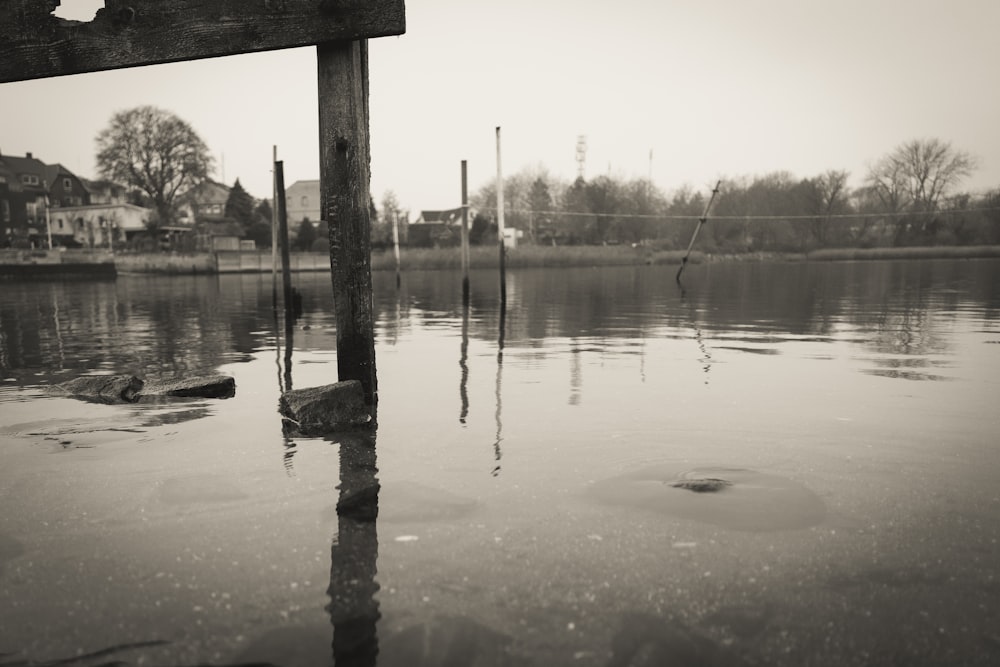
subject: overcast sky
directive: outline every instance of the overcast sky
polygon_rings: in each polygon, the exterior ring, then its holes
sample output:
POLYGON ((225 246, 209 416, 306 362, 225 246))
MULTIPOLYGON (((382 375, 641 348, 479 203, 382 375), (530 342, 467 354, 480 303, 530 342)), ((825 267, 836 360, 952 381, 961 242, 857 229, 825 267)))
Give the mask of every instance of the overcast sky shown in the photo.
MULTIPOLYGON (((686 184, 707 191, 717 178, 785 171, 806 178, 830 169, 849 170, 853 186, 860 183, 869 164, 905 140, 937 137, 977 156, 980 166, 965 188, 977 191, 1000 186, 1000 89, 998 85, 1000 5, 996 0, 580 0, 408 0, 406 35, 370 41, 372 188, 377 203, 390 188, 415 218, 420 209, 450 208, 460 204, 460 160, 468 159, 471 192, 495 175, 495 126, 502 126, 504 173, 539 164, 568 181, 575 177, 577 135, 587 136, 586 176, 651 177, 666 192, 686 184)), ((0 85, 0 152, 62 163, 81 176, 96 178, 94 138, 114 112, 149 103, 171 111, 188 121, 207 143, 217 162, 215 178, 231 184, 237 177, 252 196, 270 197, 272 146, 277 144, 287 183, 319 177, 315 49, 308 48, 0 85)), ((102 1, 64 0, 60 13, 69 18, 89 18, 102 1)))

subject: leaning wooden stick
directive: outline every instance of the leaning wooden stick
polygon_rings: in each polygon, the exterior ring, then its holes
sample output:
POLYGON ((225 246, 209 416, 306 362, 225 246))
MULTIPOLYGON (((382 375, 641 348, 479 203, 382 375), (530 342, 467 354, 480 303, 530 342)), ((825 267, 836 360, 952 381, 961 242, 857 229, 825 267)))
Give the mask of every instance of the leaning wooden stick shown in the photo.
POLYGON ((712 194, 703 214, 699 220, 688 246, 686 253, 682 259, 681 265, 676 275, 676 281, 680 284, 680 277, 688 261, 692 249, 698 234, 702 226, 707 220, 711 207, 719 191, 721 179, 712 191, 712 194))

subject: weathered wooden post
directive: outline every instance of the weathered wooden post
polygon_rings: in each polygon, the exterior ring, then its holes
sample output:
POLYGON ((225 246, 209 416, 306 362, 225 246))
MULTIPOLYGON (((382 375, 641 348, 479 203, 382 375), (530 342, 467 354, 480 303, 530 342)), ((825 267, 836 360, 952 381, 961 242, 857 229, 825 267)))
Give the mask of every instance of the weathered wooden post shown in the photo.
POLYGON ((468 205, 467 176, 467 160, 461 160, 461 204, 462 208, 461 237, 461 255, 463 304, 468 305, 470 297, 470 290, 469 273, 470 263, 468 205))
POLYGON ((294 312, 293 301, 293 292, 291 283, 289 237, 282 161, 276 161, 274 165, 275 187, 276 195, 275 208, 278 224, 277 236, 280 249, 282 273, 283 297, 283 302, 287 321, 293 319, 294 312))
POLYGON ((286 48, 318 45, 322 211, 330 227, 331 259, 338 338, 338 371, 340 380, 361 380, 368 402, 374 405, 376 393, 370 267, 368 96, 367 38, 405 33, 404 0, 318 1, 266 0, 262 2, 179 0, 107 0, 91 22, 66 21, 51 14, 58 4, 48 0, 6 0, 0 3, 0 83, 286 48))
POLYGON ((505 311, 506 303, 506 259, 504 215, 503 180, 501 154, 501 129, 498 125, 496 129, 496 182, 497 216, 499 255, 500 289, 501 319, 505 311))
POLYGON ((368 126, 368 64, 367 41, 331 42, 316 47, 319 91, 321 211, 328 223, 334 304, 337 324, 338 371, 340 380, 355 379, 361 381, 367 403, 375 405, 377 397, 375 367, 370 249, 370 215, 369 202, 370 160, 368 126))

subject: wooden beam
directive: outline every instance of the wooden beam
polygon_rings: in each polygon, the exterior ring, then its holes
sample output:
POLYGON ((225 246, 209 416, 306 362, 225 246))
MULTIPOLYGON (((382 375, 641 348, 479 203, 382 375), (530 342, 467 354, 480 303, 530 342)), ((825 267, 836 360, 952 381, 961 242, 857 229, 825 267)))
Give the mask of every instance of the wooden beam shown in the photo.
POLYGON ((337 342, 338 377, 340 381, 355 379, 363 384, 367 404, 373 406, 377 403, 370 247, 370 159, 368 93, 368 58, 367 41, 326 43, 317 46, 317 63, 319 111, 321 212, 328 224, 337 342))
POLYGON ((91 23, 63 20, 50 13, 60 3, 55 0, 1 0, 0 5, 0 83, 146 65, 312 45, 328 42, 401 34, 405 32, 404 0, 108 0, 91 23))

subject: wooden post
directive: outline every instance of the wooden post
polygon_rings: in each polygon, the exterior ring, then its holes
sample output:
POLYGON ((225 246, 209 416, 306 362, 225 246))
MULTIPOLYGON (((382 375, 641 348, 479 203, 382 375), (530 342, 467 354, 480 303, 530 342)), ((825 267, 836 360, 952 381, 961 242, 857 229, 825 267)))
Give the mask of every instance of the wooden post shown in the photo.
POLYGON ((506 302, 506 278, 505 255, 504 220, 503 181, 501 155, 501 129, 498 125, 496 129, 496 147, 497 155, 496 159, 497 173, 496 183, 497 199, 497 218, 499 249, 500 293, 501 310, 505 312, 506 302))
POLYGON ((322 43, 317 46, 320 150, 321 212, 328 224, 334 306, 336 317, 338 374, 340 381, 354 379, 362 383, 367 401, 373 408, 377 404, 370 249, 370 156, 368 126, 368 53, 366 40, 322 43))
POLYGON ((290 269, 290 262, 287 217, 283 173, 283 162, 277 160, 274 164, 275 176, 275 186, 277 193, 276 209, 279 228, 278 233, 281 256, 283 292, 283 302, 285 310, 286 319, 291 319, 293 315, 293 302, 290 269))
POLYGON ((398 213, 394 210, 389 213, 392 215, 392 230, 395 262, 396 274, 396 284, 397 290, 401 285, 401 264, 399 243, 398 220, 398 213))
POLYGON ((468 305, 470 297, 469 266, 470 263, 468 205, 467 178, 467 160, 461 160, 461 201, 462 209, 461 248, 462 284, 463 304, 468 305))
POLYGON ((275 310, 277 307, 277 292, 278 240, 277 195, 278 191, 276 170, 274 166, 277 162, 277 148, 275 144, 272 148, 272 172, 273 176, 272 209, 271 234, 272 244, 271 250, 272 272, 272 297, 275 310))

